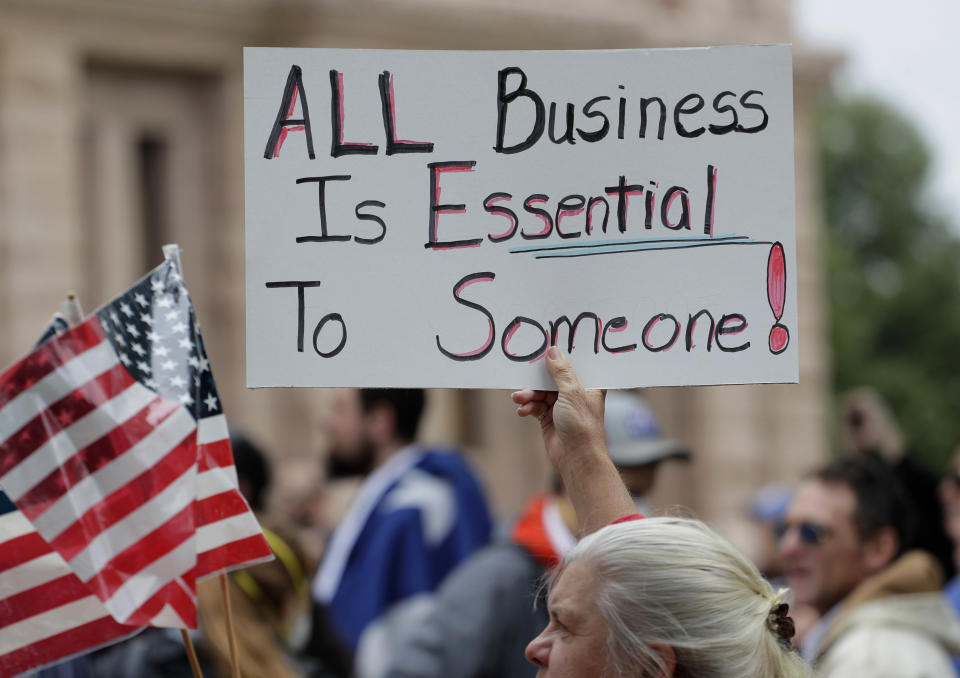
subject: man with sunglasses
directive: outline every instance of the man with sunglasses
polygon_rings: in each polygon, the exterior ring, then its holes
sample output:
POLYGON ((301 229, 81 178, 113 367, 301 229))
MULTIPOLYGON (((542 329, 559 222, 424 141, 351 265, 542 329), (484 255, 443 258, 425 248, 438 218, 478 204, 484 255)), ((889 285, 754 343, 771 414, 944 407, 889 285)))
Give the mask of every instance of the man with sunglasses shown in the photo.
POLYGON ((877 460, 866 458, 837 460, 808 476, 797 489, 783 524, 778 526, 779 543, 786 566, 787 581, 793 593, 795 603, 813 606, 822 616, 801 642, 801 653, 816 665, 821 678, 941 678, 955 677, 949 656, 960 652, 960 626, 939 591, 944 577, 937 560, 924 551, 910 551, 913 509, 891 472, 877 460))
MULTIPOLYGON (((938 489, 938 496, 943 508, 944 520, 944 527, 952 542, 953 549, 952 554, 955 564, 960 564, 960 446, 957 446, 947 470, 940 481, 938 489)), ((960 573, 947 584, 944 590, 946 598, 955 613, 960 619, 960 573)), ((954 656, 953 660, 958 676, 960 676, 960 656, 954 656)))

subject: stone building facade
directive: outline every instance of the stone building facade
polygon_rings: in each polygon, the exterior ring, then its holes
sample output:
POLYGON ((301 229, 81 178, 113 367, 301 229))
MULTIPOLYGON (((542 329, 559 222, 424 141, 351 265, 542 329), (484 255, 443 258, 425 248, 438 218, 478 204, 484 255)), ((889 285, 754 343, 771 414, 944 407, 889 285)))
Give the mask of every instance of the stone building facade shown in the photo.
MULTIPOLYGON (((789 0, 339 0, 0 0, 0 318, 0 361, 7 365, 30 346, 66 291, 75 289, 86 309, 95 308, 159 261, 161 243, 175 241, 183 247, 186 278, 200 315, 227 413, 269 446, 282 471, 315 468, 324 443, 319 423, 329 395, 324 390, 247 390, 244 385, 242 77, 242 45, 443 49, 589 49, 791 42, 789 0)), ((831 61, 798 48, 794 51, 799 312, 800 384, 788 385, 655 389, 648 394, 670 434, 696 451, 695 464, 666 470, 657 497, 662 502, 686 504, 743 544, 748 542, 743 510, 753 490, 766 482, 791 480, 826 455, 828 350, 824 325, 818 199, 811 114, 831 61)), ((485 480, 497 513, 505 517, 548 481, 535 426, 516 418, 506 392, 432 391, 424 438, 463 444, 485 480)))

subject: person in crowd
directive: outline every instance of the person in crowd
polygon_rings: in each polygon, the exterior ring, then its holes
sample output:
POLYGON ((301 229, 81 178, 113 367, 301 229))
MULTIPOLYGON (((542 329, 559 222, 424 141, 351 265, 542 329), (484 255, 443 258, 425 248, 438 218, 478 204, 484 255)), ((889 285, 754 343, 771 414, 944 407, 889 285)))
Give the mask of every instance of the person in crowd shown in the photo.
POLYGON ((400 608, 378 635, 364 639, 376 643, 376 648, 363 646, 357 657, 357 678, 445 678, 452 675, 461 678, 533 678, 537 668, 524 659, 524 647, 545 625, 547 618, 542 599, 537 605, 536 599, 542 578, 575 543, 576 517, 558 482, 554 492, 536 494, 526 504, 506 535, 480 550, 453 570, 434 594, 410 600, 400 608))
POLYGON ((639 513, 649 515, 654 512, 649 497, 655 485, 658 471, 666 460, 689 461, 691 457, 689 451, 671 439, 662 436, 658 422, 653 412, 642 397, 632 391, 609 391, 605 403, 604 426, 608 452, 631 496, 639 513))
MULTIPOLYGON (((228 586, 238 652, 238 663, 244 676, 258 676, 264 678, 347 678, 350 674, 350 654, 336 643, 335 636, 323 617, 315 615, 308 576, 311 566, 296 540, 276 526, 264 527, 264 533, 275 555, 273 560, 230 573, 228 586)), ((232 673, 226 612, 219 578, 214 578, 198 583, 198 609, 201 632, 199 646, 213 670, 213 675, 228 678, 232 673)))
MULTIPOLYGON (((953 544, 953 556, 955 564, 960 565, 960 445, 958 445, 938 488, 939 498, 943 508, 945 528, 953 544)), ((956 610, 960 613, 960 575, 953 578, 946 588, 948 596, 956 610)))
POLYGON ((272 478, 270 465, 267 457, 261 448, 247 434, 237 431, 231 431, 230 440, 238 484, 238 488, 252 510, 258 515, 263 513, 265 509, 266 496, 270 488, 272 478))
MULTIPOLYGON (((953 544, 953 557, 956 565, 960 565, 960 446, 956 446, 951 460, 938 488, 939 498, 943 508, 945 529, 953 544)), ((945 596, 956 616, 960 619, 960 574, 948 582, 944 590, 945 596)), ((953 662, 958 675, 960 675, 960 655, 954 655, 953 662)))
MULTIPOLYGON (((539 584, 575 544, 576 516, 557 475, 552 492, 532 496, 503 538, 478 552, 450 574, 436 593, 398 617, 390 644, 375 655, 376 662, 358 666, 360 678, 442 678, 450 675, 462 678, 533 678, 538 668, 525 659, 524 648, 549 621, 544 601, 536 598, 545 591, 539 584)), ((667 459, 689 459, 690 455, 676 443, 661 436, 655 416, 644 400, 635 393, 625 391, 607 393, 604 422, 607 449, 636 505, 649 514, 646 497, 653 488, 658 464, 667 459)))
POLYGON ((692 519, 659 517, 641 519, 607 452, 603 428, 603 392, 583 389, 563 351, 554 346, 547 351, 546 364, 557 385, 557 392, 523 390, 512 394, 520 416, 538 418, 547 456, 562 477, 578 519, 581 540, 564 558, 551 579, 548 598, 549 623, 526 648, 527 658, 536 665, 542 678, 641 678, 797 678, 809 675, 809 668, 791 647, 792 625, 783 591, 776 594, 750 561, 703 523, 692 519))
POLYGON ((896 418, 883 398, 874 389, 862 387, 848 392, 842 399, 841 442, 843 453, 854 458, 871 457, 882 461, 891 471, 905 491, 915 510, 914 547, 927 551, 936 558, 948 579, 955 574, 951 542, 944 528, 942 508, 937 499, 938 474, 924 465, 910 449, 896 418))
POLYGON ((425 393, 418 389, 341 389, 325 426, 338 455, 356 459, 369 459, 370 472, 346 514, 333 533, 312 587, 315 600, 328 608, 334 628, 351 650, 356 650, 364 633, 381 621, 394 605, 412 596, 433 590, 458 563, 489 541, 491 523, 483 492, 471 471, 457 453, 426 449, 413 443, 425 403, 425 393))
POLYGON ((793 488, 784 485, 770 484, 763 487, 754 495, 750 504, 750 518, 756 529, 757 546, 753 558, 762 574, 773 584, 784 582, 783 558, 780 551, 777 529, 784 519, 793 495, 793 488))
MULTIPOLYGON (((351 656, 334 634, 325 607, 313 603, 310 598, 308 578, 315 569, 316 560, 308 556, 300 537, 300 526, 286 519, 281 523, 267 519, 273 529, 263 529, 276 558, 273 562, 231 573, 232 597, 241 599, 233 606, 243 608, 253 603, 257 619, 251 626, 270 633, 261 633, 252 639, 251 649, 257 648, 247 671, 252 671, 259 661, 266 676, 287 675, 281 667, 274 675, 271 666, 282 667, 285 656, 299 675, 346 678, 350 674, 351 656), (282 641, 277 648, 276 638, 282 641)), ((230 437, 239 488, 252 510, 260 516, 264 514, 273 476, 268 456, 257 442, 245 432, 232 431, 230 437)), ((203 584, 201 615, 215 624, 222 623, 223 608, 210 584, 203 584)), ((215 649, 221 672, 229 656, 222 653, 227 647, 218 644, 215 649)), ((218 627, 218 639, 223 641, 222 627, 218 627)))
POLYGON ((813 606, 822 617, 801 641, 801 652, 824 678, 851 678, 884 676, 891 678, 944 678, 955 675, 949 657, 960 648, 960 627, 939 591, 944 576, 936 559, 924 550, 908 550, 911 543, 912 508, 907 496, 888 468, 876 458, 842 458, 814 471, 798 487, 779 532, 787 579, 796 603, 813 606))

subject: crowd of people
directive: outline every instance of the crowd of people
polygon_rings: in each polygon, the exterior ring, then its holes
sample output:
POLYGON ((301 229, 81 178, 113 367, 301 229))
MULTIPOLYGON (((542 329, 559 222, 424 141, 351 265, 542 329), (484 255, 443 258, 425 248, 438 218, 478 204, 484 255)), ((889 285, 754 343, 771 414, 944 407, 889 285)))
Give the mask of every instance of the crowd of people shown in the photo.
MULTIPOLYGON (((241 489, 262 520, 275 560, 229 574, 229 595, 237 630, 240 672, 246 678, 527 678, 740 678, 936 678, 956 676, 960 667, 960 578, 953 579, 960 556, 960 448, 946 475, 933 472, 916 459, 885 403, 868 389, 854 392, 842 402, 842 454, 795 483, 757 498, 754 515, 769 531, 773 551, 756 564, 706 524, 693 518, 657 514, 648 501, 659 468, 665 463, 694 461, 690 451, 661 435, 653 412, 636 392, 585 391, 562 351, 553 347, 545 358, 557 390, 514 392, 517 414, 538 426, 555 476, 550 491, 532 494, 519 514, 500 526, 493 523, 480 482, 456 450, 426 449, 415 438, 425 403, 423 391, 411 389, 340 389, 324 425, 332 446, 326 458, 329 474, 359 478, 359 487, 315 563, 290 526, 262 514, 271 476, 268 457, 245 437, 232 441, 241 489)), ((192 676, 179 633, 153 628, 129 640, 39 673, 45 677, 192 676)), ((206 676, 230 676, 230 657, 224 601, 215 581, 198 588, 200 630, 193 635, 206 676)))

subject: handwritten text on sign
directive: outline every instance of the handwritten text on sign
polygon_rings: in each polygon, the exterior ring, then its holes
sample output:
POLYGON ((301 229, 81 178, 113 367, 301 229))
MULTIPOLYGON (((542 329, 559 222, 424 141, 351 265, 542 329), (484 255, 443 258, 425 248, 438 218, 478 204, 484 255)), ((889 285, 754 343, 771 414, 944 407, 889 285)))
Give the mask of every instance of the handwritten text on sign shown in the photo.
POLYGON ((247 295, 247 370, 249 386, 325 386, 546 387, 551 384, 541 359, 551 343, 568 350, 585 384, 596 387, 797 381, 791 52, 788 46, 587 52, 421 52, 247 48, 244 53, 247 295))

